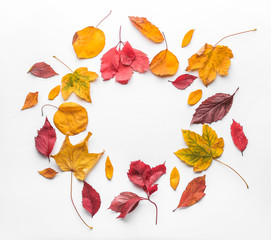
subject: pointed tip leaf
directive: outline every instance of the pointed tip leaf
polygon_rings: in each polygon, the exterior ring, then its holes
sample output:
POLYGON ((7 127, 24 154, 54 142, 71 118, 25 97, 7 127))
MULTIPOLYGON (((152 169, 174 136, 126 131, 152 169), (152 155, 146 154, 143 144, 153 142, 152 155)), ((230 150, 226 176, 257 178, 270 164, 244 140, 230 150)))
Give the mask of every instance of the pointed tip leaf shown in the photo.
POLYGON ((26 97, 25 102, 22 108, 20 109, 23 110, 34 107, 38 102, 38 92, 29 92, 27 96, 26 97))
POLYGON ((44 62, 38 62, 32 66, 28 72, 38 77, 43 78, 49 78, 53 76, 58 75, 58 73, 56 73, 52 67, 44 62))
POLYGON ((233 122, 231 126, 231 133, 232 139, 235 145, 241 152, 243 155, 243 151, 246 149, 248 142, 248 140, 243 131, 243 126, 242 126, 238 123, 233 120, 233 122))
POLYGON ((55 177, 58 172, 51 168, 47 168, 41 171, 38 171, 42 176, 49 179, 53 179, 55 177))
POLYGON ((193 81, 198 77, 188 74, 183 74, 176 78, 176 80, 171 83, 177 88, 183 90, 185 89, 193 83, 193 81))

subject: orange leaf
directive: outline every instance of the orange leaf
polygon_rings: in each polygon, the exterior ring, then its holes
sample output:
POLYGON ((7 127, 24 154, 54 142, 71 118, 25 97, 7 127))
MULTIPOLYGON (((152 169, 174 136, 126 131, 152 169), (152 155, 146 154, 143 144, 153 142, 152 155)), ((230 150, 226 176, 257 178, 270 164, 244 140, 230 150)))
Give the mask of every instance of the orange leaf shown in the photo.
POLYGON ((182 42, 182 47, 183 47, 187 46, 190 42, 192 38, 194 31, 194 29, 192 29, 188 31, 185 35, 182 42))
POLYGON ((59 95, 60 91, 60 85, 59 85, 55 87, 49 92, 48 98, 49 100, 53 100, 59 95))
POLYGON ((105 166, 105 170, 106 176, 109 180, 111 180, 113 176, 113 171, 114 169, 109 157, 109 155, 106 160, 105 166))
POLYGON ((55 177, 55 176, 58 172, 57 173, 54 169, 50 168, 47 168, 41 171, 38 171, 40 174, 46 178, 51 179, 55 177))
POLYGON ((129 16, 129 18, 132 24, 145 36, 151 40, 157 43, 160 43, 164 41, 164 38, 162 34, 159 29, 145 18, 143 17, 137 17, 129 16))
POLYGON ((170 184, 173 189, 176 190, 177 187, 179 183, 180 177, 180 175, 178 169, 175 167, 174 167, 171 172, 170 177, 170 184))
POLYGON ((26 96, 25 102, 21 110, 24 110, 30 108, 34 106, 38 103, 38 92, 33 93, 29 92, 31 93, 28 93, 27 98, 26 96))
POLYGON ((201 99, 202 95, 202 90, 200 89, 195 91, 194 91, 189 94, 188 100, 188 104, 190 105, 194 105, 201 99))

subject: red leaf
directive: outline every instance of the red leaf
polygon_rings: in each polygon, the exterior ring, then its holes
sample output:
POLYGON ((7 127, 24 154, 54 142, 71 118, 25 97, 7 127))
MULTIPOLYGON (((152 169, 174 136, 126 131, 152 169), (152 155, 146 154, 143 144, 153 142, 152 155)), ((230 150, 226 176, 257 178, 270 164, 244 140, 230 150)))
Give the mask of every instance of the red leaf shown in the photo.
POLYGON ((124 44, 124 46, 121 51, 120 53, 120 57, 122 64, 130 66, 133 61, 136 57, 136 55, 133 49, 128 41, 124 44))
POLYGON ((142 73, 146 72, 149 68, 149 59, 146 54, 136 49, 133 49, 135 53, 136 57, 133 62, 132 62, 130 66, 132 67, 134 71, 136 71, 140 73, 142 73))
POLYGON ((33 65, 28 72, 38 77, 43 78, 48 78, 54 76, 59 74, 55 72, 52 67, 44 62, 40 62, 33 65))
POLYGON ((43 127, 39 130, 38 129, 38 134, 36 138, 35 136, 35 145, 37 150, 42 154, 48 157, 48 159, 49 159, 50 154, 55 144, 56 140, 56 134, 54 129, 51 125, 47 118, 47 116, 43 127))
POLYGON ((196 110, 194 114, 192 119, 191 124, 204 123, 210 123, 215 122, 222 119, 229 111, 232 105, 233 99, 233 98, 235 94, 239 88, 237 88, 237 89, 233 95, 231 95, 223 93, 218 93, 208 98, 200 104, 200 105, 196 110))
POLYGON ((181 197, 179 204, 175 210, 172 211, 174 211, 178 208, 183 207, 187 207, 193 205, 199 201, 199 200, 205 196, 205 195, 204 191, 206 187, 205 182, 205 177, 206 175, 199 177, 193 179, 187 186, 181 197))
POLYGON ((133 211, 137 206, 140 200, 144 199, 143 198, 131 192, 122 192, 121 194, 114 198, 114 199, 111 203, 110 207, 108 208, 116 212, 120 212, 120 215, 117 217, 119 218, 123 218, 129 213, 133 211))
POLYGON ((243 152, 246 148, 248 143, 248 140, 245 135, 243 131, 243 127, 238 123, 233 120, 233 122, 231 126, 231 135, 234 143, 237 148, 241 151, 241 152, 243 156, 243 152))
POLYGON ((101 203, 101 201, 99 193, 90 185, 86 182, 84 180, 84 184, 82 192, 82 204, 85 209, 89 212, 91 213, 92 217, 96 214, 100 207, 101 203))
POLYGON ((123 84, 127 84, 131 77, 132 77, 133 73, 133 69, 129 66, 123 65, 120 61, 120 65, 118 71, 115 76, 115 80, 120 83, 123 84))
POLYGON ((114 47, 109 50, 109 51, 105 53, 101 59, 102 60, 101 65, 101 73, 104 80, 108 80, 115 76, 115 75, 118 71, 119 67, 119 63, 120 59, 119 52, 117 49, 117 47, 114 47))
POLYGON ((197 77, 194 76, 189 74, 184 74, 182 75, 181 75, 174 81, 173 82, 169 81, 170 82, 177 88, 182 90, 187 88, 187 87, 191 85, 191 84, 197 77))

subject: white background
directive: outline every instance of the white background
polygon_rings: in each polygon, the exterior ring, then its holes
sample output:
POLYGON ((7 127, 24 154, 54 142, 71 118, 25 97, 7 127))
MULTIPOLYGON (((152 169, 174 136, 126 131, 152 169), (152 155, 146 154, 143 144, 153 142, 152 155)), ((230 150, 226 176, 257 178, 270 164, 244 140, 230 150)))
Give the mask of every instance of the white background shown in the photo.
MULTIPOLYGON (((271 100, 270 61, 271 27, 269 1, 139 1, 33 1, 11 1, 2 1, 0 19, 1 30, 0 49, 1 92, 0 97, 1 108, 0 207, 0 239, 147 239, 260 239, 264 240, 271 239, 270 225, 271 221, 270 152, 270 110, 271 100), (160 78, 153 75, 150 71, 144 74, 134 73, 128 85, 121 85, 112 80, 104 82, 100 76, 91 86, 92 104, 87 103, 72 95, 68 100, 79 103, 87 109, 89 117, 88 131, 93 133, 89 143, 89 151, 94 152, 107 151, 85 180, 101 194, 102 203, 100 210, 92 219, 81 203, 82 183, 74 179, 74 199, 80 213, 93 230, 86 228, 75 213, 69 197, 70 185, 70 173, 61 171, 52 159, 51 163, 36 151, 33 139, 46 120, 40 113, 42 105, 49 103, 59 106, 63 101, 61 96, 50 102, 47 98, 49 91, 61 82, 61 78, 70 71, 51 56, 56 55, 72 68, 85 67, 100 74, 100 59, 105 52, 118 43, 118 26, 122 25, 122 40, 130 42, 133 47, 147 53, 150 59, 165 48, 165 44, 154 44, 137 31, 128 20, 128 16, 145 16, 165 33, 169 48, 179 59, 180 65, 177 74, 170 78, 160 78), (191 118, 198 104, 192 107, 187 105, 187 99, 190 92, 199 89, 203 90, 202 100, 219 92, 232 94, 239 87, 236 95, 231 109, 225 118, 210 125, 225 142, 224 154, 219 159, 234 168, 248 181, 249 190, 234 172, 215 161, 205 173, 196 174, 172 153, 186 146, 180 129, 188 129, 201 134, 201 125, 190 125, 191 118), (206 43, 214 44, 225 35, 256 28, 258 31, 245 34, 226 39, 221 43, 232 49, 234 57, 227 77, 218 77, 207 89, 198 78, 187 90, 178 90, 167 81, 185 73, 188 58, 206 43), (116 219, 118 214, 108 209, 113 198, 123 191, 131 191, 143 197, 145 193, 130 182, 127 176, 130 162, 140 159, 153 167, 166 161, 167 173, 158 180, 159 188, 152 198, 159 206, 158 226, 155 225, 155 208, 145 200, 124 219, 116 219), (102 53, 93 59, 78 60, 71 45, 73 35, 76 31, 88 26, 95 26, 111 9, 113 14, 98 27, 106 34, 106 44, 102 53), (184 189, 192 179, 206 174, 206 196, 194 206, 172 212, 177 205, 184 189), (242 124, 249 142, 243 157, 232 141, 230 131, 232 119, 242 124), (59 75, 48 79, 38 78, 26 73, 34 63, 43 61, 50 64, 59 75), (39 91, 39 103, 33 108, 21 111, 27 93, 39 91), (169 185, 169 175, 175 165, 181 174, 180 184, 175 192, 169 185), (36 172, 50 166, 60 172, 53 180, 45 179, 36 172), (106 179, 104 171, 105 159, 109 155, 115 169, 112 181, 106 179), (181 42, 185 33, 194 27, 195 31, 191 44, 181 49, 181 42)), ((65 137, 57 130, 57 141, 52 153, 57 154, 65 137)), ((70 138, 75 145, 86 136, 86 131, 70 138)), ((46 107, 45 113, 52 124, 55 108, 46 107)))

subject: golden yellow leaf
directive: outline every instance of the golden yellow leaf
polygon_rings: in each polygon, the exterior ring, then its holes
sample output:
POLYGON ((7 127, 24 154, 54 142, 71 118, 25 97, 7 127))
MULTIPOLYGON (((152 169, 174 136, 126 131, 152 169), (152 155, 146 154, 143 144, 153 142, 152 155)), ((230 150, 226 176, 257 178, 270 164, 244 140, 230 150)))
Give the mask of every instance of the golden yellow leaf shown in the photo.
POLYGON ((192 29, 188 31, 185 35, 182 42, 182 47, 183 47, 187 46, 190 42, 192 38, 194 31, 194 29, 192 29))
POLYGON ((191 56, 188 61, 189 65, 186 69, 186 71, 190 71, 197 70, 199 71, 199 78, 201 79, 205 86, 207 86, 216 78, 217 74, 217 73, 222 76, 228 75, 228 70, 231 64, 231 63, 230 59, 234 57, 233 56, 231 49, 230 49, 226 46, 218 45, 214 47, 212 45, 206 44, 205 45, 205 46, 200 49, 197 53, 191 56))
POLYGON ((72 43, 74 50, 75 51, 78 58, 92 58, 98 55, 103 49, 105 45, 105 36, 102 30, 99 29, 92 26, 90 26, 76 32, 73 38, 72 43))
POLYGON ((89 131, 88 134, 86 138, 78 144, 74 145, 71 144, 69 139, 69 135, 67 134, 65 139, 62 145, 60 150, 57 154, 52 156, 62 171, 72 171, 77 179, 83 181, 89 172, 95 165, 101 157, 102 156, 104 152, 98 153, 89 153, 87 144, 90 137, 92 135, 89 131))
POLYGON ((25 102, 21 110, 24 110, 30 108, 34 106, 38 103, 38 92, 32 93, 33 92, 29 92, 25 100, 25 102))
POLYGON ((60 91, 60 85, 59 85, 55 87, 49 92, 48 98, 49 100, 53 100, 59 95, 60 91))
POLYGON ((160 76, 170 76, 174 75, 177 71, 179 66, 179 63, 177 57, 171 52, 167 49, 165 49, 157 54, 153 59, 150 64, 150 68, 153 74, 160 76))
POLYGON ((55 176, 58 172, 57 173, 54 169, 50 168, 47 168, 41 171, 38 171, 40 174, 46 178, 51 179, 55 177, 55 176))
POLYGON ((113 173, 114 169, 109 157, 108 155, 106 161, 105 165, 105 169, 106 177, 110 180, 112 179, 113 175, 113 173))
POLYGON ((69 133, 69 135, 75 135, 85 130, 88 124, 88 115, 86 109, 80 105, 76 103, 71 102, 67 102, 60 105, 58 111, 55 113, 54 118, 54 123, 55 125, 61 133, 65 134, 69 133))
POLYGON ((189 94, 188 100, 188 104, 190 105, 194 105, 201 99, 202 95, 202 90, 200 89, 195 91, 194 91, 189 94))
POLYGON ((178 169, 175 167, 174 167, 171 172, 170 177, 170 184, 173 189, 176 190, 177 187, 179 183, 180 177, 180 175, 178 169))
POLYGON ((162 34, 159 29, 145 18, 143 17, 137 17, 129 16, 129 18, 132 24, 145 36, 151 40, 157 43, 160 43, 164 41, 164 38, 162 34))
POLYGON ((73 92, 78 96, 88 102, 91 102, 90 91, 90 82, 96 80, 97 77, 100 77, 94 72, 88 71, 87 67, 82 67, 77 69, 72 73, 70 73, 66 75, 62 78, 62 81, 61 92, 64 100, 67 100, 71 93, 73 92))

